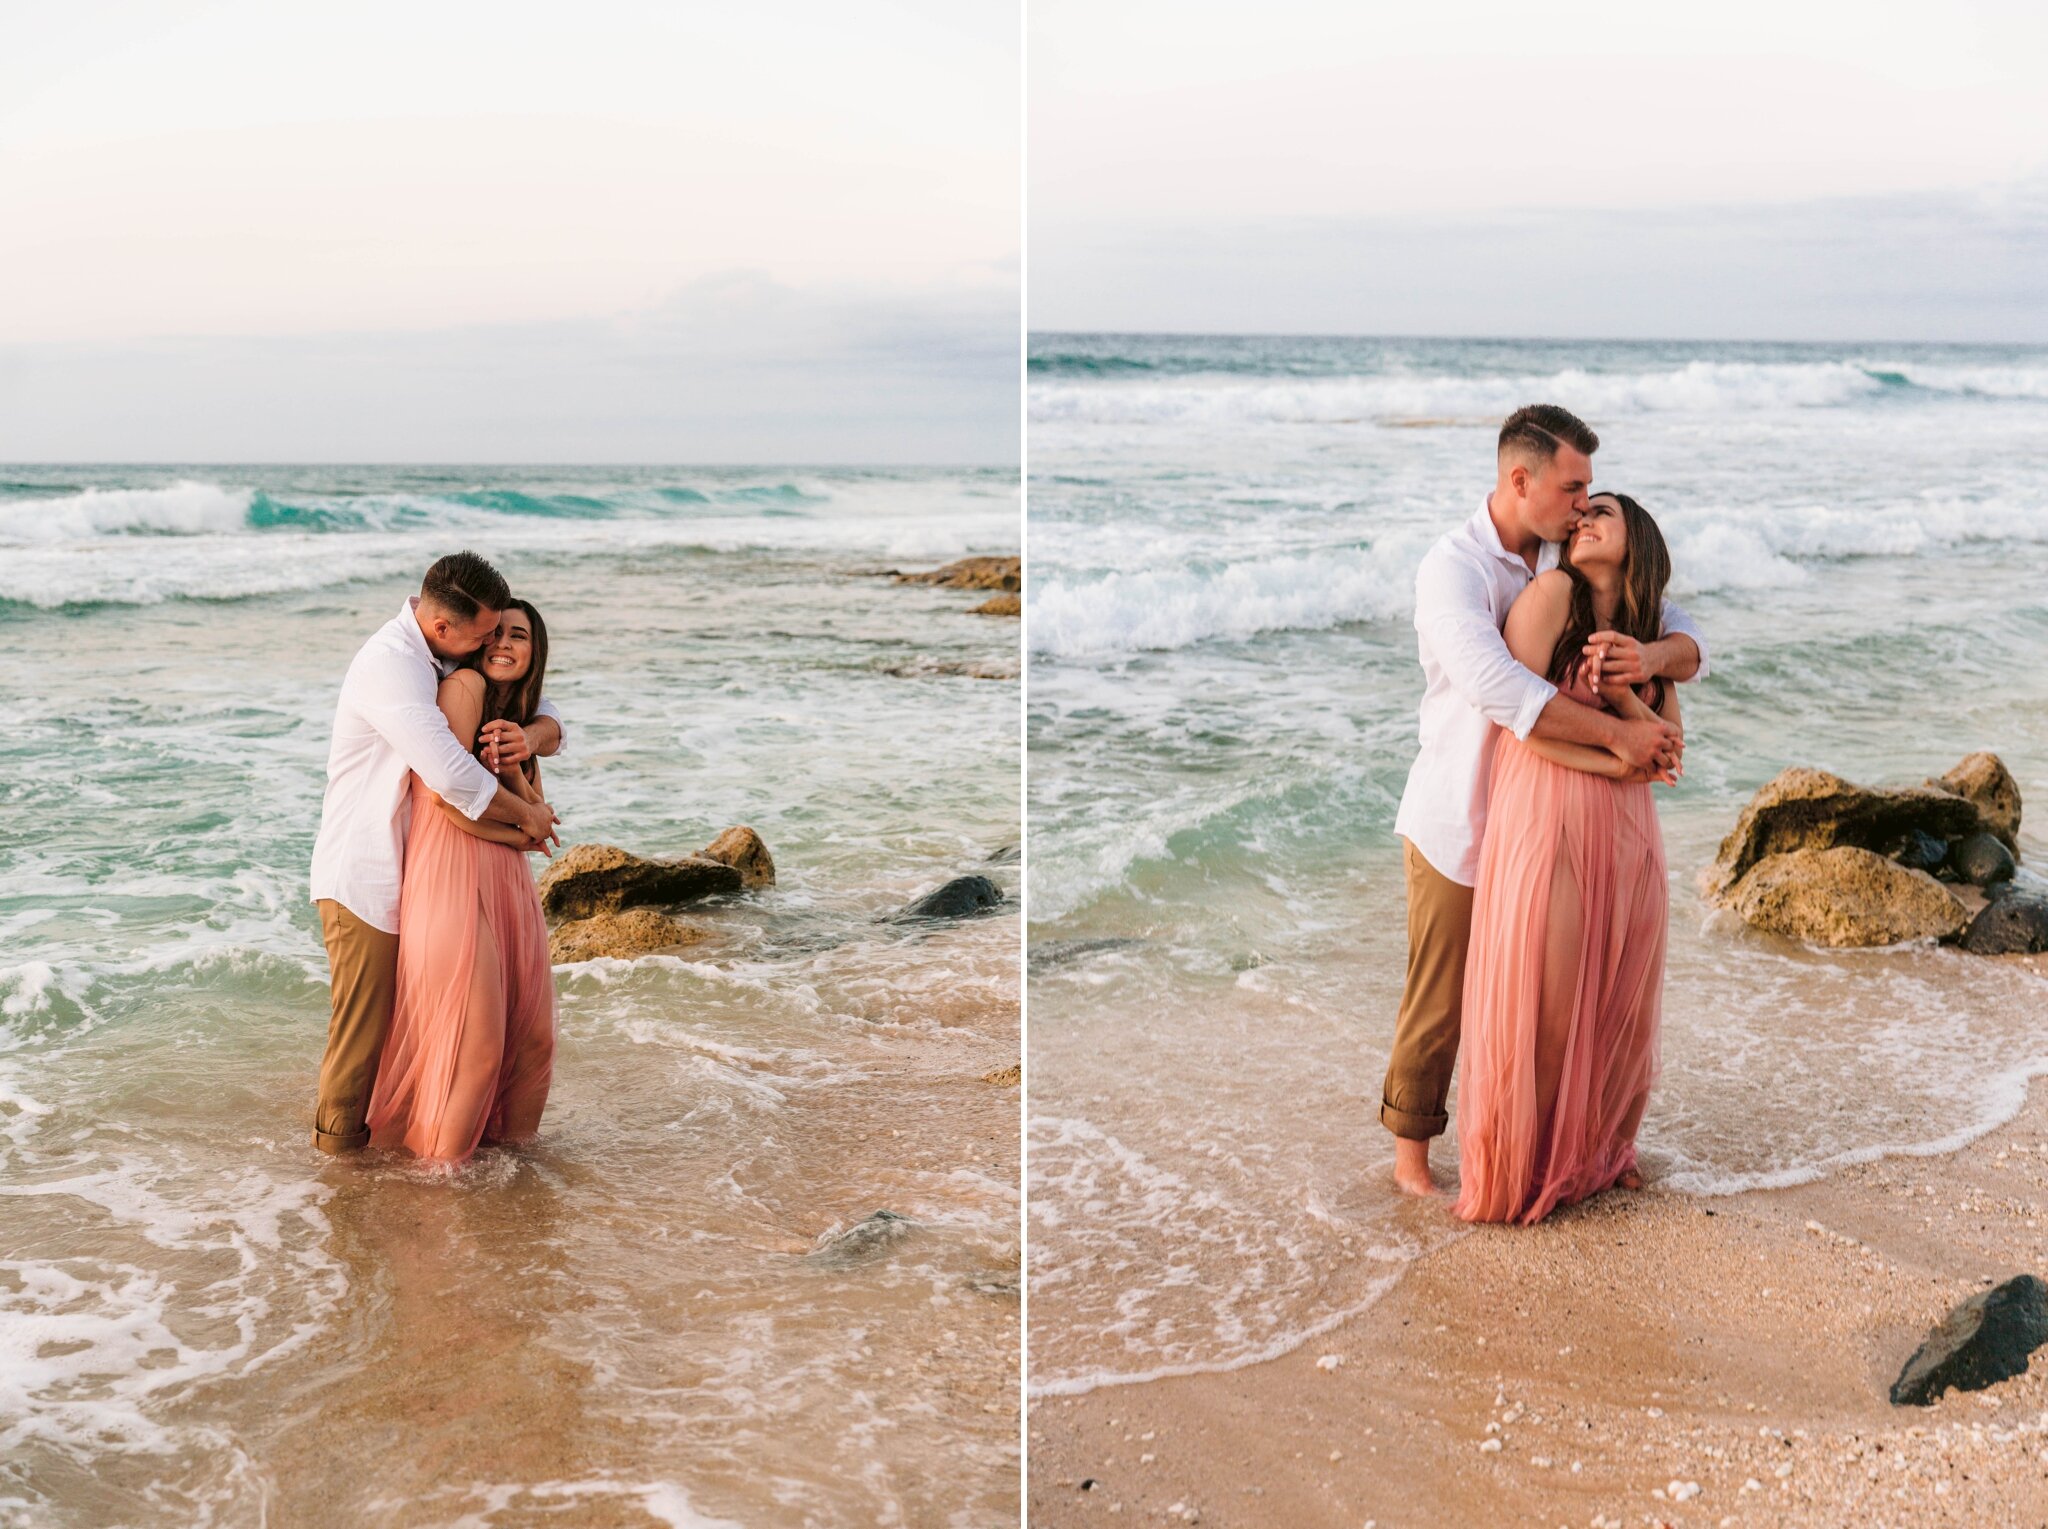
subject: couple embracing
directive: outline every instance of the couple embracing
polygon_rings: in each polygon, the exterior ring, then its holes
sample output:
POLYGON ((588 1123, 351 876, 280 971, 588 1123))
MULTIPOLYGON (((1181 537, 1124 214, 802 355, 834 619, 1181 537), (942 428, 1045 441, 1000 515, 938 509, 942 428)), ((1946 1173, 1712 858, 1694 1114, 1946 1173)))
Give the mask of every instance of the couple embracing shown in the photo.
POLYGON ((463 551, 430 566, 418 594, 364 644, 349 667, 338 701, 311 881, 330 964, 332 1009, 319 1083, 313 1145, 340 1155, 374 1144, 440 1163, 460 1163, 485 1142, 518 1143, 536 1134, 552 1078, 556 1014, 547 932, 526 855, 556 840, 558 820, 542 795, 537 758, 558 752, 564 739, 560 715, 542 695, 548 635, 540 617, 481 556, 463 551))
POLYGON ((1536 404, 1514 412, 1499 431, 1496 485, 1479 512, 1434 545, 1418 570, 1415 620, 1426 684, 1420 715, 1421 745, 1396 818, 1404 849, 1409 945, 1406 979, 1380 1117, 1396 1138, 1396 1183, 1409 1193, 1433 1193, 1428 1143, 1446 1129, 1448 1086, 1461 1054, 1458 1215, 1468 1220, 1532 1223, 1560 1207, 1617 1185, 1638 1187, 1635 1140, 1657 1067, 1668 897, 1662 839, 1649 787, 1677 779, 1684 746, 1675 683, 1705 675, 1705 638, 1665 594, 1671 559, 1655 521, 1628 495, 1589 492, 1598 437, 1568 410, 1536 404))

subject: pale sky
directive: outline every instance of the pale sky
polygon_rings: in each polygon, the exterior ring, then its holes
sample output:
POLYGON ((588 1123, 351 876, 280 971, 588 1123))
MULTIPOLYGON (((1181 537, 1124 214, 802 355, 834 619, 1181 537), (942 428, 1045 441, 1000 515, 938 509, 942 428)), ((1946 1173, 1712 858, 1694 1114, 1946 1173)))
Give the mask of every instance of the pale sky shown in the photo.
POLYGON ((1015 5, 916 0, 711 6, 652 0, 443 0, 316 6, 241 0, 66 0, 65 5, 8 7, 0 41, 0 458, 80 460, 1015 461, 1017 448, 1022 43, 1015 5))
POLYGON ((2048 340, 2048 8, 2015 0, 1966 0, 1938 7, 1898 0, 1735 0, 1705 8, 1560 0, 1542 8, 1490 0, 1396 7, 1281 0, 1257 7, 1167 0, 1032 0, 1029 24, 1031 328, 1576 336, 2048 340))

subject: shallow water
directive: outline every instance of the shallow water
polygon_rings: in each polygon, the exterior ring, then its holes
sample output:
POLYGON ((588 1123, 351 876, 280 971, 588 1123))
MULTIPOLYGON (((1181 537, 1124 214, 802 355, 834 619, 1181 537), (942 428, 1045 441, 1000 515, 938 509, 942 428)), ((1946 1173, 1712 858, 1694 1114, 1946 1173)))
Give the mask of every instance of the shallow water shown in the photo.
POLYGON ((1015 913, 917 932, 878 921, 947 877, 979 870, 1017 893, 1013 867, 988 858, 1016 842, 1016 624, 966 615, 978 596, 888 584, 873 569, 1015 548, 1015 488, 999 474, 378 473, 275 469, 10 473, 0 520, 0 1150, 0 1516, 33 1524, 989 1523, 1017 1511, 1017 1093, 978 1080, 1017 1056, 1015 913), (752 823, 777 857, 778 886, 700 915, 709 937, 679 957, 558 968, 560 1047, 541 1140, 442 1176, 389 1156, 331 1162, 306 1145, 326 1012, 325 961, 305 887, 334 692, 352 649, 394 610, 431 556, 469 543, 490 554, 548 618, 570 749, 546 771, 567 839, 662 853, 695 849, 730 822, 752 823), (855 1258, 827 1251, 834 1236, 880 1208, 911 1219, 906 1235, 855 1258))
MULTIPOLYGON (((1749 794, 1787 764, 1813 764, 1870 782, 1914 783, 1979 747, 1997 750, 2026 789, 2048 777, 2048 500, 2030 471, 2048 440, 2048 353, 2022 350, 1508 344, 1043 336, 1033 340, 1030 641, 1032 1387, 1062 1392, 1179 1369, 1235 1366, 1293 1346, 1374 1299, 1420 1250, 1457 1231, 1447 1217, 1394 1199, 1386 1184, 1392 1146, 1375 1116, 1406 951, 1396 811, 1416 743, 1412 571, 1432 539, 1477 509, 1491 481, 1493 431, 1515 404, 1547 398, 1581 410, 1603 435, 1596 483, 1635 493, 1671 539, 1677 594, 1708 629, 1714 674, 1687 692, 1688 777, 1659 800, 1673 882, 1663 1075, 1642 1134, 1651 1175, 1701 1194, 1796 1181, 1868 1153, 1950 1146, 2008 1116, 2047 1059, 2024 970, 1932 948, 1820 953, 1760 935, 1701 903, 1695 880, 1749 794)), ((1455 1168, 1455 1137, 1436 1151, 1440 1172, 1455 1168)))

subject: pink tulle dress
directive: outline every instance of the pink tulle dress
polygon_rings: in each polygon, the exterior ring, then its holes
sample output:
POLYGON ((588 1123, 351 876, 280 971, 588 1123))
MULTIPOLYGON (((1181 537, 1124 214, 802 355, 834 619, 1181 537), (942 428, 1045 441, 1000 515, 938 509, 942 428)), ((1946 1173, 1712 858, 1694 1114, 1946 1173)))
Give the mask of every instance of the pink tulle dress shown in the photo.
MULTIPOLYGON (((1461 1183, 1455 1213, 1466 1220, 1535 1223, 1554 1209, 1610 1187, 1636 1164, 1635 1137, 1657 1070, 1668 904, 1665 856, 1650 785, 1627 784, 1555 764, 1504 732, 1496 749, 1475 897, 1463 997, 1458 1120, 1461 1183)), ((1592 693, 1574 685, 1567 692, 1591 705, 1592 693)))
POLYGON ((550 1087, 555 1033, 554 991, 545 922, 524 852, 466 834, 447 819, 430 792, 414 778, 401 888, 395 1009, 367 1112, 372 1146, 405 1149, 425 1159, 460 1163, 483 1142, 517 1142, 535 1135, 550 1087))

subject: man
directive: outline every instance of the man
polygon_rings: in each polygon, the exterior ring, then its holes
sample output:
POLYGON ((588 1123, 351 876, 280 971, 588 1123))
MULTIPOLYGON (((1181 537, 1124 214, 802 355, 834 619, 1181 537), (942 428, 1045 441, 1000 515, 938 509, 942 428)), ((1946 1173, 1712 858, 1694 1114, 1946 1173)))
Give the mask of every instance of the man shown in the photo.
POLYGON ((410 817, 408 774, 416 774, 437 795, 473 820, 486 819, 519 827, 537 851, 557 837, 557 817, 546 804, 531 804, 499 783, 495 770, 558 751, 564 739, 559 714, 544 698, 531 728, 500 720, 484 728, 485 762, 480 763, 452 733, 436 701, 438 682, 489 639, 512 596, 503 578, 481 556, 462 551, 432 564, 416 597, 359 649, 343 682, 332 736, 322 820, 312 859, 311 894, 319 908, 331 975, 330 1032, 320 1075, 313 1144, 325 1153, 358 1151, 370 1139, 365 1117, 395 998, 402 858, 410 817))
MULTIPOLYGON (((1576 702, 1514 659, 1501 634, 1510 606, 1536 574, 1557 566, 1561 547, 1585 512, 1598 436, 1561 406, 1538 404, 1519 409, 1504 422, 1497 443, 1497 483, 1480 511, 1432 547, 1418 570, 1415 620, 1426 687, 1420 710, 1420 747, 1395 822, 1403 839, 1409 940, 1406 981, 1383 1093, 1381 1121, 1396 1137, 1395 1184, 1410 1194, 1434 1193, 1428 1146, 1449 1122, 1445 1107, 1458 1049, 1464 969, 1497 725, 1515 733, 1605 747, 1646 780, 1674 781, 1682 759, 1683 735, 1666 721, 1630 721, 1576 702)), ((1705 674, 1705 640, 1683 612, 1666 601, 1663 639, 1645 644, 1614 632, 1595 633, 1586 649, 1591 675, 1639 685, 1658 675, 1682 682, 1705 674)))

